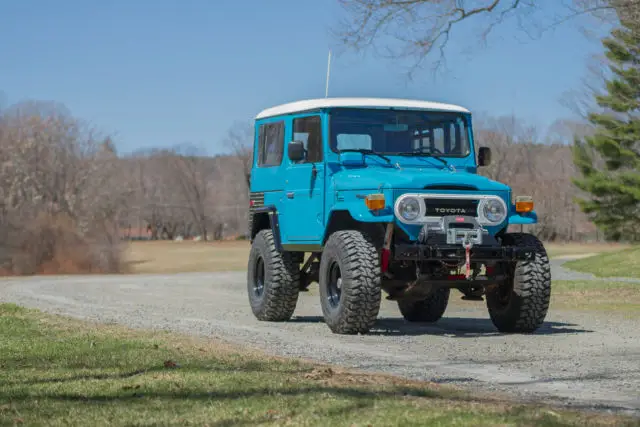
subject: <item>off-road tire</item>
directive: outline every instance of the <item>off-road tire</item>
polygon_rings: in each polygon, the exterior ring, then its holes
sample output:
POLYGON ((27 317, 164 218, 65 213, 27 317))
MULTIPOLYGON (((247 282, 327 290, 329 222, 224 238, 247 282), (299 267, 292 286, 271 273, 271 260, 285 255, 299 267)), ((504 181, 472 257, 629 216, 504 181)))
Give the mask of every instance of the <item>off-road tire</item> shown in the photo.
POLYGON ((262 230, 256 236, 252 244, 248 262, 247 281, 247 288, 250 305, 253 313, 258 320, 265 321, 287 321, 292 317, 297 304, 299 293, 300 268, 290 254, 279 252, 276 247, 272 230, 262 230), (262 292, 257 292, 255 286, 258 282, 259 276, 256 271, 256 267, 260 268, 260 264, 264 266, 262 285, 262 292))
POLYGON ((400 311, 405 320, 412 322, 423 322, 430 323, 437 322, 443 315, 447 307, 450 295, 450 288, 436 288, 436 290, 424 300, 404 300, 400 299, 397 303, 400 311))
POLYGON ((550 302, 551 292, 551 276, 549 259, 543 244, 534 235, 523 233, 512 233, 504 235, 503 245, 524 246, 532 246, 536 247, 534 259, 530 261, 518 261, 506 272, 512 284, 505 293, 507 301, 500 301, 500 290, 495 288, 486 294, 486 302, 491 319, 496 328, 501 332, 508 333, 532 333, 542 325, 547 314, 550 302))
POLYGON ((329 237, 322 254, 319 275, 319 285, 322 310, 325 322, 333 333, 340 334, 365 334, 372 328, 376 321, 379 312, 381 300, 381 274, 378 253, 372 239, 362 232, 354 230, 336 231, 329 237), (330 277, 336 265, 339 270, 342 282, 339 299, 334 306, 330 301, 330 277))

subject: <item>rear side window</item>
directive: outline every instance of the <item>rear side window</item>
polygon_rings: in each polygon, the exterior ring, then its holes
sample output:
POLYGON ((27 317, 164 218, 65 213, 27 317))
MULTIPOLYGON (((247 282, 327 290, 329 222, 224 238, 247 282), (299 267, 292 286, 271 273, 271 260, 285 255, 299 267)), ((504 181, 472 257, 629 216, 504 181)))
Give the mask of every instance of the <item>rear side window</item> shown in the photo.
POLYGON ((310 116, 308 117, 298 118, 293 120, 293 138, 294 140, 303 142, 304 146, 307 151, 305 159, 298 163, 310 163, 322 161, 322 143, 321 120, 320 116, 310 116))
POLYGON ((261 167, 269 167, 278 166, 282 163, 284 144, 284 121, 279 122, 262 124, 259 129, 258 166, 261 167))

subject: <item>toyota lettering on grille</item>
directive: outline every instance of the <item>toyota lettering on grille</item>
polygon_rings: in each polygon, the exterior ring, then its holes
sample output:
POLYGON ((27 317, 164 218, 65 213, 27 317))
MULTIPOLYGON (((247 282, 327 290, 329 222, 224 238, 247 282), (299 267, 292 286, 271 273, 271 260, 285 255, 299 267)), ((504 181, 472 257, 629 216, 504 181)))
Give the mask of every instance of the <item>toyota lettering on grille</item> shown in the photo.
POLYGON ((437 213, 446 214, 463 214, 467 213, 467 210, 463 208, 439 208, 435 207, 437 208, 433 208, 437 213))
POLYGON ((439 199, 430 199, 425 201, 425 214, 428 216, 462 215, 468 215, 475 216, 478 202, 474 200, 462 199, 455 200, 439 199))

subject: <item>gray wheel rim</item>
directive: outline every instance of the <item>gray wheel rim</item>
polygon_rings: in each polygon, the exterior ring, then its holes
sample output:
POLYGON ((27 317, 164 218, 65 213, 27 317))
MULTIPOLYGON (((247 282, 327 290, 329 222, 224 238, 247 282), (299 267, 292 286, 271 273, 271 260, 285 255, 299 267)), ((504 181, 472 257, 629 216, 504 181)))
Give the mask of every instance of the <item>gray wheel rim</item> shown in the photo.
POLYGON ((337 308, 340 304, 342 285, 342 278, 340 268, 338 263, 335 260, 331 265, 329 269, 329 273, 327 285, 327 299, 328 303, 331 308, 337 308))
POLYGON ((265 268, 263 259, 259 256, 256 261, 253 273, 253 291, 256 296, 261 296, 264 292, 265 268))

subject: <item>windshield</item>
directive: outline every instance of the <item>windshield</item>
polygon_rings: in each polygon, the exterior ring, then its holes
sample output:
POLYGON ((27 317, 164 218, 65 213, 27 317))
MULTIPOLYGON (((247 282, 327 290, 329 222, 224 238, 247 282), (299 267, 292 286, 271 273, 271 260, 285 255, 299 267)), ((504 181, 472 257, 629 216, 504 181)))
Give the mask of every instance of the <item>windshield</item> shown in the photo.
POLYGON ((464 157, 470 154, 470 145, 468 139, 468 129, 464 115, 454 112, 394 111, 366 109, 337 109, 332 111, 330 121, 330 146, 333 152, 349 149, 358 149, 371 150, 376 153, 390 155, 416 155, 423 154, 429 156, 464 157))

